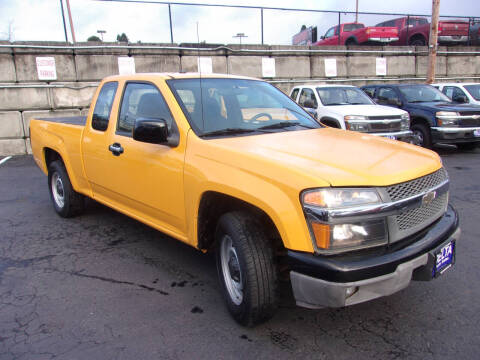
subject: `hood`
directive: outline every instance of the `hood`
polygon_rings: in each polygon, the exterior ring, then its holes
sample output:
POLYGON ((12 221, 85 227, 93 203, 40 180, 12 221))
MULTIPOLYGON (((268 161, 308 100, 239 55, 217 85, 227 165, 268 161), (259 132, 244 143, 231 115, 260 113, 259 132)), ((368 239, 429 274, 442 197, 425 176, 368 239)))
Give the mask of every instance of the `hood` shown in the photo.
POLYGON ((349 115, 375 116, 392 116, 396 115, 399 116, 407 112, 396 108, 385 106, 372 104, 358 105, 341 105, 325 106, 324 108, 330 111, 344 116, 349 115))
POLYGON ((320 186, 386 186, 410 180, 434 172, 442 166, 439 156, 434 152, 406 143, 354 132, 330 128, 280 132, 276 133, 207 140, 203 141, 204 148, 198 156, 238 168, 273 182, 280 181, 301 191, 306 188, 320 186))
POLYGON ((410 103, 407 105, 411 108, 416 108, 429 111, 433 110, 440 111, 450 111, 454 112, 469 111, 476 111, 480 112, 480 106, 473 106, 470 104, 458 104, 451 102, 423 102, 421 103, 410 103))

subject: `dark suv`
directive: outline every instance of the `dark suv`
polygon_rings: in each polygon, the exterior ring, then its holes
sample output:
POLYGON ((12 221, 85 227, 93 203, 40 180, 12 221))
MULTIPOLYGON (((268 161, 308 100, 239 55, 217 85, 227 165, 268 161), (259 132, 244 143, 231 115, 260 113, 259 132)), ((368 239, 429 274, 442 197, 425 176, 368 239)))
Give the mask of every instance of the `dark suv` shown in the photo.
POLYGON ((480 142, 480 106, 454 103, 448 97, 432 86, 421 84, 381 84, 377 85, 368 85, 361 88, 379 104, 393 106, 409 112, 411 121, 411 128, 419 146, 430 147, 434 143, 441 143, 456 144, 459 149, 474 149, 480 142))

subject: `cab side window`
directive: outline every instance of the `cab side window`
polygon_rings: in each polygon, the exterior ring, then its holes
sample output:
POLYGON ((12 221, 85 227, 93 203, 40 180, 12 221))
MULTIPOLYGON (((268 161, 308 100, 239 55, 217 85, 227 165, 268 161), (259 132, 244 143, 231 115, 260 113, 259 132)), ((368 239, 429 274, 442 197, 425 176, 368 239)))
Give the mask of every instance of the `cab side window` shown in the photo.
POLYGON ((127 83, 124 92, 121 105, 120 112, 117 124, 117 134, 131 136, 135 123, 138 118, 158 119, 164 119, 167 124, 169 132, 172 130, 173 119, 169 109, 163 97, 157 88, 153 84, 143 83, 127 83))
POLYGON ((388 103, 389 99, 390 101, 395 100, 399 100, 399 99, 395 91, 391 88, 382 87, 384 88, 380 88, 378 92, 378 96, 377 96, 380 103, 388 103))
POLYGON ((297 87, 296 89, 294 89, 290 97, 291 97, 292 100, 296 101, 299 90, 297 87))
POLYGON ((447 86, 443 88, 443 93, 449 97, 451 99, 453 99, 459 97, 466 97, 466 94, 459 88, 455 86, 447 86))
POLYGON ((103 131, 107 130, 109 121, 109 119, 118 84, 117 82, 108 82, 103 85, 97 98, 92 118, 92 128, 96 130, 103 131))
POLYGON ((362 89, 369 97, 373 99, 374 98, 375 88, 373 87, 365 87, 367 88, 362 88, 362 89))
POLYGON ((335 27, 333 27, 329 29, 326 33, 324 37, 327 38, 334 36, 336 32, 335 29, 336 31, 335 27))
POLYGON ((304 107, 305 107, 305 104, 309 99, 312 103, 313 101, 314 108, 317 108, 318 104, 313 90, 312 89, 304 88, 301 93, 300 96, 298 104, 304 107))

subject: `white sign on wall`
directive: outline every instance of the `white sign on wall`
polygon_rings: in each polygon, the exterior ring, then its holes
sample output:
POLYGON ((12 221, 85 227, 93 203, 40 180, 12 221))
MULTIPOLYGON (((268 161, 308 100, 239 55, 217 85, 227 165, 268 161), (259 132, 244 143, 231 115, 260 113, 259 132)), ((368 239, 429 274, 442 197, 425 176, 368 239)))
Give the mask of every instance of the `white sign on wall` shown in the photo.
POLYGON ((122 75, 129 75, 134 74, 136 73, 135 66, 135 62, 133 57, 118 57, 118 64, 119 74, 122 75))
POLYGON ((202 74, 212 74, 213 72, 212 58, 210 57, 199 57, 197 58, 197 62, 198 72, 200 72, 202 74))
POLYGON ((386 76, 387 74, 387 67, 386 58, 382 57, 377 57, 376 60, 376 75, 379 76, 386 76))
POLYGON ((267 77, 271 77, 272 78, 276 76, 275 65, 275 58, 263 57, 262 60, 262 77, 267 78, 267 77))
POLYGON ((38 76, 39 80, 56 80, 57 78, 56 70, 55 59, 54 57, 36 57, 36 63, 38 76))
POLYGON ((324 59, 325 71, 325 76, 328 77, 335 77, 337 76, 337 72, 336 59, 334 58, 326 58, 324 59))

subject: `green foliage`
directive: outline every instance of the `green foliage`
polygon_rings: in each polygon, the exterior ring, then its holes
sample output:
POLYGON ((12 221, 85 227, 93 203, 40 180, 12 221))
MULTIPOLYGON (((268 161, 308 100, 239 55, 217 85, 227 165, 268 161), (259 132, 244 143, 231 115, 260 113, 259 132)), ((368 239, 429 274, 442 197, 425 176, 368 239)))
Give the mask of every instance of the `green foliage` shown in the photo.
POLYGON ((120 42, 127 42, 127 44, 129 40, 128 39, 127 35, 124 33, 117 35, 117 41, 120 42))
POLYGON ((92 41, 101 42, 101 40, 98 36, 92 35, 94 36, 90 36, 87 40, 88 41, 92 41))

